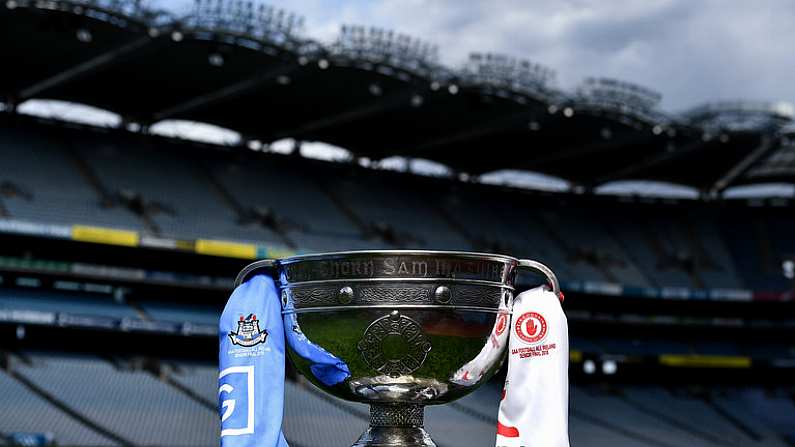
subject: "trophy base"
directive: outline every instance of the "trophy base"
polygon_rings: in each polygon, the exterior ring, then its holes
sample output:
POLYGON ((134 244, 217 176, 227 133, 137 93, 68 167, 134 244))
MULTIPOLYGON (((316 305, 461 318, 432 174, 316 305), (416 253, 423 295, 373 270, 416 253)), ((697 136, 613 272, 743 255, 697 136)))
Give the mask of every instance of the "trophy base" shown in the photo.
POLYGON ((362 435, 352 447, 437 447, 423 427, 424 423, 424 409, 423 405, 403 404, 375 404, 370 406, 370 427, 362 435))

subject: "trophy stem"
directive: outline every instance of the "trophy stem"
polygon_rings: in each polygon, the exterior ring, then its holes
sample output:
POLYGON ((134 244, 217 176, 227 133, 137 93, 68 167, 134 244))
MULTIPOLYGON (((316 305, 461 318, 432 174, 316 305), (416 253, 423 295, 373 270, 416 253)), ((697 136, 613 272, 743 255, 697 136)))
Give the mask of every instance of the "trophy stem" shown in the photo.
POLYGON ((401 404, 371 404, 370 409, 370 425, 368 429, 352 447, 437 447, 423 427, 424 423, 424 406, 415 404, 401 404))

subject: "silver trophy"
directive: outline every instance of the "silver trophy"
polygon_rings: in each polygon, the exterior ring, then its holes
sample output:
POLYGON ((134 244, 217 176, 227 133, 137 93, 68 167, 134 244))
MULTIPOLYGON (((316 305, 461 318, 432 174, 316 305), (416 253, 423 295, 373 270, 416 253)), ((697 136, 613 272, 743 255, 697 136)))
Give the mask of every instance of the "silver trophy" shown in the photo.
POLYGON ((559 293, 558 281, 552 271, 541 263, 500 255, 464 252, 385 250, 329 253, 255 262, 241 271, 236 281, 237 286, 256 273, 268 273, 278 279, 285 325, 288 357, 299 372, 324 391, 341 399, 370 404, 370 426, 353 446, 436 446, 424 427, 424 407, 453 401, 475 390, 498 370, 505 358, 517 271, 527 269, 542 274, 555 293, 559 293), (330 365, 321 365, 309 355, 307 347, 319 347, 326 359, 335 359, 330 365))

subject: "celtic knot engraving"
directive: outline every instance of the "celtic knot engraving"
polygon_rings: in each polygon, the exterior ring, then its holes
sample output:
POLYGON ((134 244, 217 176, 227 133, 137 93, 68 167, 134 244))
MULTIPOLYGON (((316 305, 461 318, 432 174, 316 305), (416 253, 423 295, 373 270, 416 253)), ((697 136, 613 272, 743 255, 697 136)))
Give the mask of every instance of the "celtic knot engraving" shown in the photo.
POLYGON ((314 307, 334 305, 338 304, 337 295, 338 297, 339 287, 317 287, 313 288, 303 288, 290 290, 295 307, 299 308, 306 307, 314 307))
POLYGON ((494 286, 478 285, 441 284, 435 283, 419 285, 369 284, 365 285, 347 284, 343 283, 335 285, 307 286, 298 286, 285 289, 289 295, 294 309, 334 306, 356 306, 378 304, 391 304, 471 306, 498 309, 502 298, 503 289, 494 286))
POLYGON ((498 308, 502 297, 502 290, 494 288, 481 286, 456 286, 454 289, 454 299, 453 304, 459 305, 484 306, 494 308, 498 308))
POLYGON ((361 288, 360 296, 360 300, 367 303, 380 302, 404 302, 408 303, 423 302, 430 302, 431 291, 429 287, 365 287, 361 288))
POLYGON ((375 404, 370 406, 370 425, 376 427, 422 427, 424 424, 424 408, 420 405, 383 405, 375 404))
POLYGON ((432 346, 419 323, 395 310, 388 315, 374 321, 365 331, 357 347, 366 363, 379 373, 393 377, 411 374, 422 366, 432 346))

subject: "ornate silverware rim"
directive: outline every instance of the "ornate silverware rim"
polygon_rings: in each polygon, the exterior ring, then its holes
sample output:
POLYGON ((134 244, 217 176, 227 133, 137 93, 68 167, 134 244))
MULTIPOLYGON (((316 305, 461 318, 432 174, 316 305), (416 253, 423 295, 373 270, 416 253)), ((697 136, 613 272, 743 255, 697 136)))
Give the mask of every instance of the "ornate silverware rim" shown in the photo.
MULTIPOLYGON (((496 286, 513 291, 516 270, 527 269, 533 270, 546 276, 555 293, 559 294, 560 290, 558 281, 553 272, 546 266, 536 261, 498 254, 458 251, 428 250, 356 250, 300 255, 287 258, 256 261, 242 269, 235 281, 235 287, 241 284, 251 274, 261 269, 271 269, 272 273, 282 271, 281 286, 286 289, 298 285, 341 283, 393 282, 410 282, 433 281, 439 283, 467 283, 488 286, 496 286), (343 274, 349 277, 334 277, 334 273, 327 273, 314 278, 305 271, 299 270, 291 273, 292 266, 304 264, 310 265, 316 262, 341 262, 346 263, 361 258, 384 259, 384 265, 376 272, 371 261, 369 265, 357 264, 363 271, 350 271, 351 266, 347 265, 349 271, 345 271, 346 266, 341 264, 343 274), (475 264, 476 271, 461 271, 461 277, 456 277, 458 270, 453 271, 441 269, 437 266, 437 273, 443 274, 426 276, 431 271, 422 259, 456 260, 466 262, 477 261, 494 264, 475 264), (397 276, 393 276, 396 270, 395 262, 405 258, 410 262, 400 262, 400 268, 404 268, 404 263, 420 265, 426 269, 421 271, 422 277, 418 277, 411 271, 399 270, 397 276), (466 278, 467 274, 481 275, 480 278, 466 278), (293 273, 298 273, 297 277, 293 277, 293 273)), ((472 263, 464 267, 472 267, 472 263)))
POLYGON ((481 260, 519 262, 518 258, 506 255, 490 253, 459 251, 431 250, 354 250, 352 251, 343 251, 298 255, 281 259, 277 262, 284 264, 301 261, 316 260, 323 260, 332 259, 338 257, 345 257, 361 255, 373 255, 386 256, 409 255, 448 256, 476 259, 481 260))
POLYGON ((513 291, 514 287, 508 284, 484 280, 467 279, 439 278, 434 277, 410 278, 403 277, 395 278, 387 278, 380 277, 376 278, 363 278, 318 280, 293 282, 281 285, 281 287, 287 289, 311 285, 316 285, 334 283, 355 283, 378 282, 395 282, 399 283, 410 282, 449 283, 456 284, 470 284, 507 289, 513 291))
POLYGON ((499 314, 512 314, 512 310, 500 309, 496 309, 474 306, 446 305, 437 305, 391 304, 371 304, 369 305, 347 306, 332 306, 314 307, 299 309, 290 309, 282 311, 282 314, 292 314, 336 311, 358 309, 442 309, 469 312, 481 312, 499 314))

